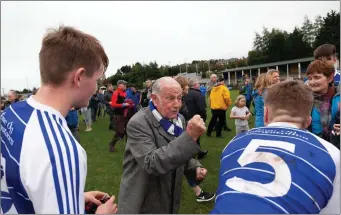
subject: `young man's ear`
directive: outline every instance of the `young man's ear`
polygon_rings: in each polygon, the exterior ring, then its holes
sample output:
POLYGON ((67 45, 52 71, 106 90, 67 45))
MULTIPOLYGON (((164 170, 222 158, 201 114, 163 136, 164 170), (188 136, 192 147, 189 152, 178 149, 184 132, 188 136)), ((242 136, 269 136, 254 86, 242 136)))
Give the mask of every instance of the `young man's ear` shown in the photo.
POLYGON ((80 87, 81 83, 80 84, 81 80, 81 79, 85 72, 85 69, 84 68, 80 68, 76 70, 73 77, 73 84, 77 86, 78 87, 80 87))
POLYGON ((268 109, 265 105, 264 108, 264 126, 266 127, 269 123, 269 116, 268 109))

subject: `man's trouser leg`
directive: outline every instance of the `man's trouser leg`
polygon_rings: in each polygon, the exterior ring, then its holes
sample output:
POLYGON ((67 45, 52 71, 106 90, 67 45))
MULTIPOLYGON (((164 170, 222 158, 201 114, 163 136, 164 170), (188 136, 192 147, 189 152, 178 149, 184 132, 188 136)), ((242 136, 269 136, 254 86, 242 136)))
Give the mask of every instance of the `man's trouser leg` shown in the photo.
POLYGON ((218 117, 217 113, 216 111, 218 110, 211 110, 212 114, 211 121, 210 119, 209 125, 207 130, 207 134, 210 136, 213 130, 213 129, 216 125, 218 117))
POLYGON ((72 133, 74 137, 78 142, 79 144, 80 142, 80 136, 77 128, 73 128, 69 130, 72 132, 72 133))
POLYGON ((218 119, 219 119, 218 123, 216 127, 216 135, 217 137, 221 137, 222 135, 221 136, 222 129, 224 125, 224 121, 226 120, 226 111, 224 110, 216 110, 216 114, 218 119))
POLYGON ((118 140, 123 139, 125 134, 125 120, 123 115, 114 115, 115 127, 115 134, 109 144, 109 149, 110 151, 114 151, 114 148, 118 140))

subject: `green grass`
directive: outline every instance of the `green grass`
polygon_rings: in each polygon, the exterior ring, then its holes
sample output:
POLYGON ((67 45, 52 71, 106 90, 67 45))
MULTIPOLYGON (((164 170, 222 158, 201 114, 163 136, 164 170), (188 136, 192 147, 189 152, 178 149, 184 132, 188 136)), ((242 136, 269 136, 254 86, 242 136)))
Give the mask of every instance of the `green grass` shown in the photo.
MULTIPOLYGON (((99 190, 118 196, 120 183, 122 172, 122 164, 125 145, 125 141, 122 140, 117 143, 116 150, 113 154, 108 151, 108 143, 111 139, 114 133, 108 129, 108 118, 99 120, 93 124, 91 132, 84 132, 85 127, 80 117, 80 128, 81 144, 85 149, 87 153, 87 159, 88 169, 86 183, 86 190, 99 190)), ((234 121, 228 118, 227 122, 228 126, 233 131, 229 132, 223 132, 224 139, 215 138, 215 132, 212 133, 212 137, 202 136, 201 141, 202 148, 209 150, 208 154, 204 159, 200 160, 201 164, 208 170, 208 175, 200 187, 206 191, 215 192, 218 185, 218 176, 220 165, 220 158, 222 150, 226 145, 235 135, 235 130, 234 121)), ((183 184, 181 202, 180 213, 185 214, 207 214, 213 207, 214 201, 207 203, 197 203, 194 194, 184 177, 183 184)), ((232 102, 234 101, 237 95, 238 91, 231 91, 232 102)), ((208 113, 207 126, 211 117, 211 112, 208 107, 207 111, 208 113)), ((251 116, 251 120, 250 128, 253 124, 253 118, 251 116)), ((227 114, 230 114, 231 105, 227 114)))

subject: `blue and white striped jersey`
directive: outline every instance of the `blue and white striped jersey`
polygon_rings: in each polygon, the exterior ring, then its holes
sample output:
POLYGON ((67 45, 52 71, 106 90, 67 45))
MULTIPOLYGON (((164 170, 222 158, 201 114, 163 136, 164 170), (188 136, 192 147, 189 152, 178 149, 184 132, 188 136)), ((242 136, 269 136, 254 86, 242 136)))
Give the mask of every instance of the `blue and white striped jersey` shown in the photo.
POLYGON ((25 101, 18 102, 8 107, 1 115, 1 214, 7 214, 19 213, 22 214, 31 214, 35 213, 42 214, 84 214, 84 191, 87 168, 86 159, 86 153, 79 143, 75 140, 67 125, 65 119, 59 112, 52 108, 39 103, 31 97, 25 101))
POLYGON ((227 146, 222 153, 216 201, 212 214, 251 214, 255 213, 268 214, 288 213, 293 214, 316 214, 320 213, 331 214, 340 214, 340 152, 335 146, 307 131, 298 129, 287 123, 272 123, 268 127, 256 128, 235 137, 227 146))

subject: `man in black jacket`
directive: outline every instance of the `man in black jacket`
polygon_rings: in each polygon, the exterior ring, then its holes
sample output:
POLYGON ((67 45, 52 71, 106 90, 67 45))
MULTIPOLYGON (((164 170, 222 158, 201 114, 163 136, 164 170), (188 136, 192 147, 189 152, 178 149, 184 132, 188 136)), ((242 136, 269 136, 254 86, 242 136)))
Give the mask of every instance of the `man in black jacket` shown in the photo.
MULTIPOLYGON (((194 79, 189 79, 189 86, 190 88, 187 95, 185 95, 184 100, 188 110, 188 118, 190 119, 195 115, 199 114, 204 121, 205 122, 207 117, 206 112, 206 104, 205 97, 201 94, 199 81, 197 79, 193 78, 194 79)), ((198 155, 199 159, 203 158, 209 152, 206 150, 202 150, 198 155)), ((200 147, 200 138, 198 138, 197 143, 200 147)))

